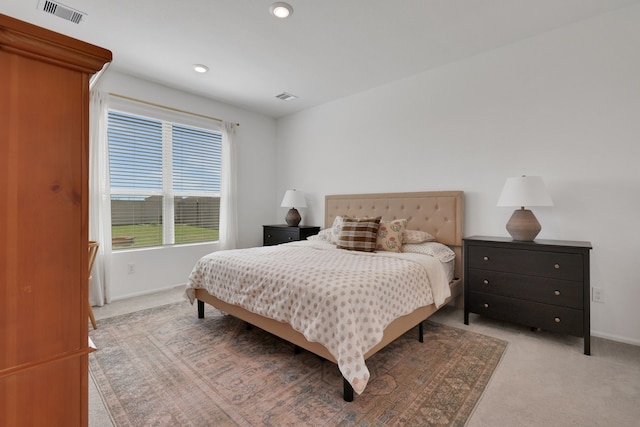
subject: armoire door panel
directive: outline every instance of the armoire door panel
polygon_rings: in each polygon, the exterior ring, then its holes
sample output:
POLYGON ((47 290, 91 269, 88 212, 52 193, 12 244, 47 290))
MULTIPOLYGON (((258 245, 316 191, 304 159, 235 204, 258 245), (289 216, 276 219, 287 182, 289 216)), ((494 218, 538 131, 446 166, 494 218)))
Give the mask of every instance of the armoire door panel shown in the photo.
POLYGON ((15 327, 14 334, 21 337, 21 344, 0 366, 21 364, 36 360, 50 358, 71 348, 79 348, 83 345, 82 334, 78 326, 78 310, 65 310, 66 305, 80 306, 81 291, 86 279, 79 257, 69 255, 82 253, 81 225, 84 212, 82 204, 82 176, 77 166, 83 163, 82 145, 77 142, 82 136, 80 127, 70 125, 75 117, 81 117, 82 111, 77 100, 82 99, 83 89, 80 85, 80 74, 57 66, 14 55, 10 59, 8 81, 16 93, 9 94, 15 101, 16 111, 25 113, 10 113, 10 120, 18 122, 16 129, 2 149, 1 155, 9 160, 8 190, 10 194, 10 226, 4 243, 11 252, 14 272, 5 282, 12 308, 4 320, 15 327), (43 114, 33 106, 40 104, 51 106, 51 114, 43 114), (48 75, 56 84, 43 84, 37 75, 48 75), (17 71, 22 69, 29 70, 23 74, 17 71))
POLYGON ((81 409, 83 397, 88 391, 88 382, 82 379, 84 370, 88 368, 88 354, 37 366, 8 376, 0 377, 0 426, 77 426, 86 425, 81 409), (29 401, 30 407, 25 409, 22 404, 29 401))

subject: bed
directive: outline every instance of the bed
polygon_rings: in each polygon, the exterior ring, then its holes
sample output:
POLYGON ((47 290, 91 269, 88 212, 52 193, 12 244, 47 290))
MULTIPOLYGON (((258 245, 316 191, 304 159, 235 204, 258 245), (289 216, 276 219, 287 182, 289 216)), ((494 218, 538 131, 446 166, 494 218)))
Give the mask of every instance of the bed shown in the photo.
MULTIPOLYGON (((363 391, 369 378, 365 361, 404 333, 419 325, 419 339, 422 343, 422 322, 443 306, 455 299, 456 305, 462 305, 462 261, 463 191, 436 191, 432 192, 391 193, 351 195, 329 195, 325 197, 325 212, 324 225, 327 232, 336 224, 336 217, 381 217, 387 221, 406 219, 406 229, 426 232, 433 236, 437 242, 447 246, 455 256, 455 260, 449 263, 451 271, 446 272, 445 292, 437 289, 434 283, 442 281, 441 273, 446 271, 446 265, 412 254, 416 259, 405 260, 405 255, 384 251, 373 253, 339 249, 328 243, 315 240, 289 243, 275 246, 215 252, 198 261, 189 279, 185 293, 192 303, 197 300, 199 318, 204 317, 205 303, 273 334, 294 344, 296 350, 303 348, 338 365, 344 377, 344 400, 350 401, 363 391), (359 262, 367 265, 361 269, 364 278, 371 279, 372 289, 384 289, 385 297, 370 296, 377 301, 407 293, 407 300, 395 300, 382 310, 365 311, 365 321, 380 321, 381 327, 359 324, 357 329, 350 330, 352 324, 362 320, 348 317, 357 309, 341 310, 338 306, 329 308, 330 300, 340 292, 345 295, 341 282, 328 284, 318 260, 326 260, 331 265, 357 266, 343 271, 360 272, 359 262), (385 283, 378 287, 377 278, 392 274, 378 269, 388 267, 389 271, 398 269, 397 264, 411 273, 404 279, 391 279, 408 288, 400 292, 390 292, 385 283), (299 273, 292 272, 299 284, 293 282, 294 291, 283 286, 279 281, 281 276, 290 275, 288 271, 270 272, 280 262, 278 257, 283 258, 287 269, 300 269, 299 273), (248 276, 265 289, 230 294, 231 282, 246 281, 248 276), (287 300, 293 295, 303 294, 306 299, 305 312, 299 308, 303 305, 287 300), (414 280, 432 282, 426 291, 415 292, 414 280), (267 292, 277 293, 278 309, 272 301, 265 302, 267 292), (332 329, 321 336, 319 321, 326 322, 332 329), (371 332, 376 338, 359 336, 365 330, 371 332), (341 350, 347 348, 355 353, 353 358, 341 350), (327 295, 313 294, 315 288, 323 290, 327 295), (323 339, 325 335, 337 340, 338 344, 323 339), (263 269, 250 274, 254 266, 263 269), (302 318, 311 323, 301 324, 302 318)), ((353 289, 345 276, 337 276, 336 280, 345 282, 345 289, 353 289)), ((367 300, 367 305, 376 302, 367 300)))

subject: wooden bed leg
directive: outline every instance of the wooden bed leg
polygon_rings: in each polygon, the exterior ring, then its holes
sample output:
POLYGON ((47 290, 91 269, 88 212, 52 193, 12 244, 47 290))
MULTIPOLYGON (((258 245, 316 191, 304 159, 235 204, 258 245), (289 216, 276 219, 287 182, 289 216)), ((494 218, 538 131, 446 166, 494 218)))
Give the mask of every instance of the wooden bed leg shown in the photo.
POLYGON ((352 402, 354 399, 354 392, 353 388, 346 378, 343 377, 343 396, 345 401, 348 402, 352 402))
MULTIPOLYGON (((461 292, 455 299, 455 300, 454 304, 456 309, 458 309, 462 310, 464 307, 464 292, 461 292)), ((457 278, 453 279, 456 280, 460 280, 457 278)), ((469 323, 464 323, 467 324, 469 323)))
POLYGON ((197 300, 198 316, 200 319, 204 318, 204 312, 205 306, 203 301, 197 300))
POLYGON ((422 343, 424 342, 423 335, 423 322, 420 322, 419 325, 419 342, 422 343))

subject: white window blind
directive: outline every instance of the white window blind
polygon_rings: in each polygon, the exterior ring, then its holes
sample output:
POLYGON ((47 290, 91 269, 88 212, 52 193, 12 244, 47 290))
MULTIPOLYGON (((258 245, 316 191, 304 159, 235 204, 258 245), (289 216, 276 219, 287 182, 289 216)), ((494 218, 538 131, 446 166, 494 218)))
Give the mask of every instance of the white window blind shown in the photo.
POLYGON ((110 109, 108 126, 113 244, 113 249, 146 247, 218 240, 220 195, 221 157, 221 132, 149 117, 110 109))
POLYGON ((220 208, 221 148, 221 133, 174 124, 172 128, 173 144, 173 189, 175 216, 175 243, 188 243, 198 241, 218 240, 220 208))

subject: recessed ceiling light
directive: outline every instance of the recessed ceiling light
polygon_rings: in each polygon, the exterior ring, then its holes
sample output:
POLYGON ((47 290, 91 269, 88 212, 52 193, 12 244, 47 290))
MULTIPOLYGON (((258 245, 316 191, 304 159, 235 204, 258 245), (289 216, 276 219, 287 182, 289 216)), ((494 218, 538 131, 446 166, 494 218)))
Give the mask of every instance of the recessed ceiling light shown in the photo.
POLYGON ((202 64, 194 64, 193 68, 194 70, 195 71, 199 73, 206 73, 209 69, 208 67, 202 64))
POLYGON ((274 2, 270 7, 270 13, 274 16, 278 18, 286 18, 292 14, 293 10, 292 6, 287 3, 283 2, 274 2))

